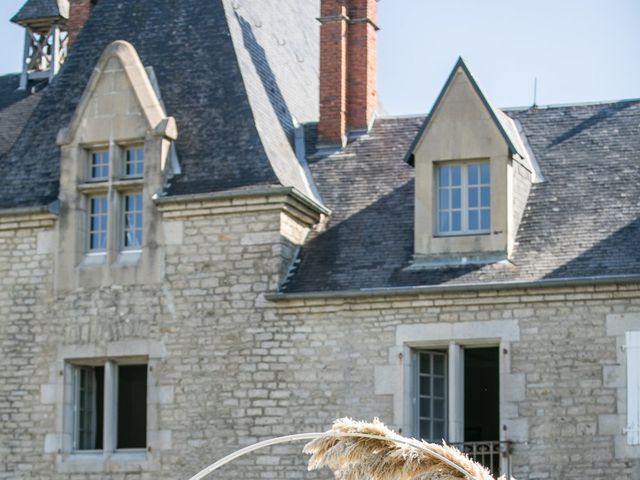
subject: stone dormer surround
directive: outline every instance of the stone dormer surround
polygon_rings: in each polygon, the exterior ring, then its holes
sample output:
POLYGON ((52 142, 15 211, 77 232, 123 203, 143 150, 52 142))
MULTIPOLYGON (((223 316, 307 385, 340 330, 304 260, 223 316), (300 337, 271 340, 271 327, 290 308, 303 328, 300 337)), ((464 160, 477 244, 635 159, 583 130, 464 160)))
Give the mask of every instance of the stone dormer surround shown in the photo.
POLYGON ((517 233, 532 183, 541 180, 533 157, 515 122, 504 113, 490 105, 461 58, 457 63, 415 141, 407 160, 415 166, 415 267, 471 263, 491 263, 508 259, 515 248, 517 233), (490 168, 490 228, 482 233, 444 234, 438 232, 437 223, 438 206, 437 191, 437 171, 439 167, 449 165, 462 165, 488 163, 490 168))
POLYGON ((158 214, 151 199, 161 191, 171 166, 171 144, 177 137, 176 121, 166 114, 160 99, 133 45, 123 41, 115 41, 106 48, 97 64, 69 125, 59 132, 57 140, 61 150, 60 203, 60 218, 58 226, 55 287, 61 289, 74 288, 80 285, 97 286, 114 283, 127 284, 159 281, 163 265, 160 247, 162 243, 158 214), (93 258, 87 254, 86 246, 89 200, 101 187, 89 181, 87 171, 90 153, 97 148, 109 151, 110 163, 107 194, 110 214, 107 232, 107 248, 103 255, 93 258), (131 253, 122 251, 118 235, 122 194, 132 189, 143 193, 143 245, 139 252, 131 253), (120 171, 123 151, 128 145, 144 145, 144 177, 135 180, 123 179, 120 171))

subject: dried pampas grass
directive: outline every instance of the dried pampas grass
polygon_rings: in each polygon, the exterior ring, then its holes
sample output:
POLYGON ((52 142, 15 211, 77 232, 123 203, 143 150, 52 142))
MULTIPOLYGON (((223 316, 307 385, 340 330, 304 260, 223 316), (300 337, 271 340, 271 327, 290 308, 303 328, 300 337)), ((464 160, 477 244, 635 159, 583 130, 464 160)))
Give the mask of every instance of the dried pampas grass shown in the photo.
POLYGON ((447 480, 460 479, 483 480, 495 480, 486 468, 471 460, 457 449, 451 446, 429 443, 399 436, 377 419, 370 423, 345 418, 335 421, 331 430, 304 446, 304 452, 310 454, 309 471, 326 466, 335 472, 340 480, 447 480))

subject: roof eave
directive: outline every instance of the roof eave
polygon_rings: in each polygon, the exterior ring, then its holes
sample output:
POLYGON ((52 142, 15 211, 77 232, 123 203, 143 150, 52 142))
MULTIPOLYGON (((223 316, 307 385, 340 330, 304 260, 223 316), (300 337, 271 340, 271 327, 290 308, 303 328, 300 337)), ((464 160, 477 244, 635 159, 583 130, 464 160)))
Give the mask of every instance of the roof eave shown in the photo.
POLYGON ((640 274, 596 276, 543 279, 524 281, 494 282, 442 285, 430 285, 399 287, 368 288, 358 289, 326 291, 297 292, 293 293, 277 292, 265 295, 266 299, 274 302, 292 300, 315 299, 376 297, 403 296, 436 293, 484 291, 491 290, 507 290, 541 288, 620 284, 640 284, 640 274))

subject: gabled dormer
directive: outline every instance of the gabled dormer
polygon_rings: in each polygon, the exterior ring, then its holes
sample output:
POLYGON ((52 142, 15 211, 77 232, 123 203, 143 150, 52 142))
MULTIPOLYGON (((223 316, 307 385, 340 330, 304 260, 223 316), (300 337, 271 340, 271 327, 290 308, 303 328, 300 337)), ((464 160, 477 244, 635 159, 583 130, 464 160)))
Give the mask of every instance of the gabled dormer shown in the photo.
POLYGON ((507 115, 491 105, 479 87, 463 60, 459 59, 417 137, 406 159, 415 166, 415 265, 440 265, 466 263, 490 263, 507 259, 513 250, 518 227, 524 211, 531 184, 539 180, 535 163, 517 124, 507 115))
POLYGON ((160 217, 152 199, 162 192, 167 180, 179 171, 173 143, 178 135, 175 119, 166 113, 152 67, 145 68, 135 48, 125 41, 116 41, 107 46, 98 62, 70 121, 59 131, 57 139, 60 149, 60 219, 58 227, 58 247, 56 265, 56 289, 72 289, 81 286, 97 286, 154 282, 159 280, 162 270, 160 217))

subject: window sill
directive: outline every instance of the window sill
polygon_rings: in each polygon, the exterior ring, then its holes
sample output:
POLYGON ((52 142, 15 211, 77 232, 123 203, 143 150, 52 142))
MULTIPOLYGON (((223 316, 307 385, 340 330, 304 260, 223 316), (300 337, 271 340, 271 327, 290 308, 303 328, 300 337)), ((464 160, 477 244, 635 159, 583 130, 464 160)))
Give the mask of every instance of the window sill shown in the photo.
POLYGON ((144 182, 142 177, 133 177, 129 178, 123 178, 112 182, 113 187, 121 191, 133 190, 137 190, 143 186, 144 182))
POLYGON ((417 257, 403 270, 410 271, 442 268, 445 267, 458 267, 470 265, 484 265, 495 264, 496 266, 505 267, 512 265, 504 253, 499 252, 495 253, 458 255, 434 256, 417 257))
POLYGON ((124 250, 119 253, 116 261, 116 265, 121 266, 133 266, 137 265, 140 261, 142 256, 142 250, 138 249, 139 250, 124 250))
POLYGON ((58 473, 93 473, 116 472, 138 472, 142 470, 148 470, 150 462, 146 450, 142 449, 118 451, 113 452, 91 451, 84 452, 78 451, 73 452, 65 456, 58 464, 58 473))
POLYGON ((86 195, 96 194, 100 193, 100 194, 108 192, 108 186, 107 179, 101 180, 97 180, 87 181, 78 185, 77 187, 78 191, 86 195))
POLYGON ((480 232, 476 232, 454 233, 450 233, 444 234, 438 233, 434 234, 434 238, 448 238, 467 237, 478 236, 478 237, 491 235, 491 231, 484 231, 480 232))
POLYGON ((98 252, 94 253, 86 253, 83 258, 80 265, 82 267, 89 267, 89 268, 93 267, 104 266, 106 263, 107 256, 106 252, 98 252))

